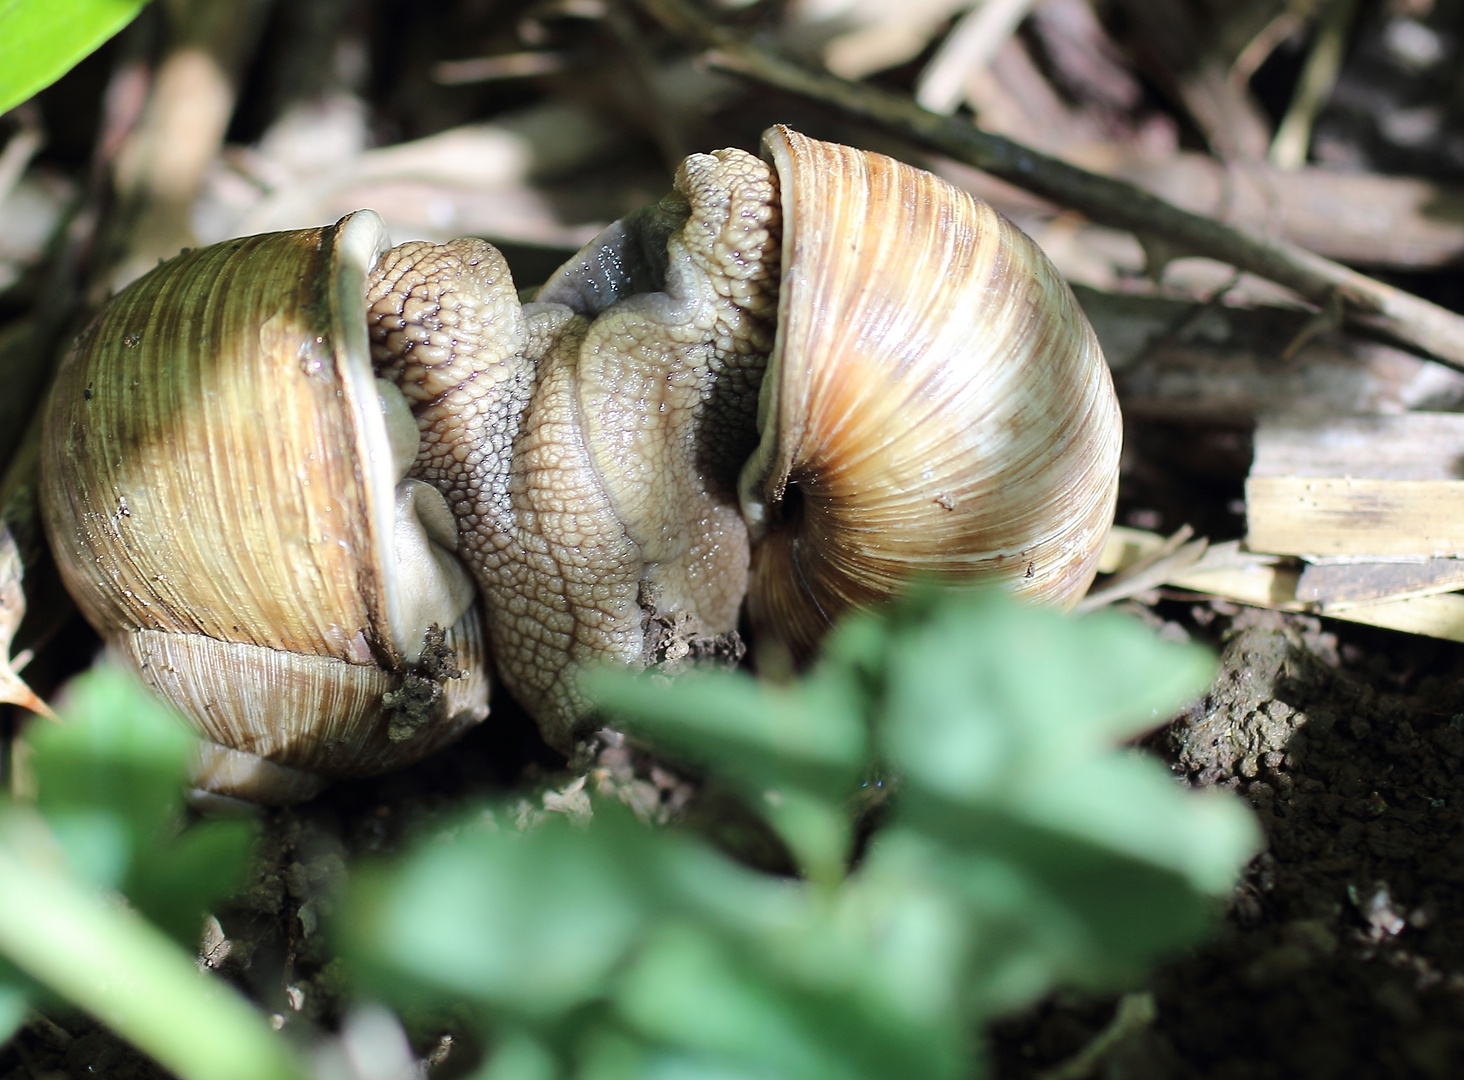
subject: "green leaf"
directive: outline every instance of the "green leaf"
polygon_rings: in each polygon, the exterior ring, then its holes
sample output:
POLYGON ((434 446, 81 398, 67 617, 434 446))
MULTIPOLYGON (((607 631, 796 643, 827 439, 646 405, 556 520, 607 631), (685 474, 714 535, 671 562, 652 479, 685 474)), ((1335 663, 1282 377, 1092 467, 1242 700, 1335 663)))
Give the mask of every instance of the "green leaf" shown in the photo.
MULTIPOLYGON (((1062 980, 1104 986, 1133 977, 1146 964, 1205 934, 1219 910, 1215 898, 1197 890, 1184 875, 1073 836, 1034 825, 997 810, 984 812, 947 803, 922 801, 918 810, 902 809, 899 820, 927 839, 941 837, 937 877, 965 896, 971 924, 979 929, 978 958, 973 965, 992 986, 1004 981, 1020 988, 1023 965, 1040 965, 1035 974, 1037 988, 996 995, 1010 1008, 1062 980)), ((884 837, 877 839, 870 858, 878 854, 884 837)))
POLYGON ((636 824, 611 811, 598 813, 591 831, 578 829, 562 818, 551 819, 531 834, 477 831, 453 837, 421 850, 395 868, 379 867, 354 881, 343 920, 347 949, 386 991, 405 978, 426 989, 445 990, 531 1017, 550 1016, 596 998, 653 910, 642 891, 645 840, 636 824))
POLYGON ((1172 712, 1207 686, 1215 663, 1202 648, 1163 643, 1137 621, 1117 615, 1076 619, 1018 603, 991 591, 934 605, 926 596, 911 601, 929 614, 890 637, 883 655, 885 691, 882 737, 885 752, 906 778, 956 799, 998 799, 1020 790, 1035 777, 1056 772, 1163 722, 1172 712))
POLYGON ((1037 830, 996 822, 988 849, 952 848, 908 827, 893 826, 879 834, 851 883, 846 902, 856 905, 868 923, 884 986, 901 988, 901 1008, 917 1009, 925 995, 927 1009, 949 1008, 957 1015, 990 1016, 1026 1006, 1061 984, 1108 989, 1140 974, 1146 965, 1193 940, 1212 926, 1218 905, 1189 886, 1181 876, 1037 830))
POLYGON ((614 997, 619 1014, 642 1036, 720 1064, 730 1072, 781 1080, 847 1080, 907 1075, 934 1079, 954 1075, 956 1065, 924 1027, 915 1032, 899 1021, 862 1008, 857 986, 840 987, 843 992, 825 993, 780 978, 778 968, 758 963, 758 957, 687 922, 663 923, 622 979, 614 997))
POLYGON ((835 886, 843 879, 853 837, 852 814, 847 806, 792 788, 764 790, 761 794, 760 808, 765 817, 789 847, 805 877, 824 886, 835 886))
POLYGON ((197 941, 203 916, 245 882, 250 852, 259 831, 256 821, 236 820, 205 821, 193 825, 176 838, 169 837, 142 850, 127 877, 124 890, 138 910, 180 942, 190 946, 197 941))
POLYGON ((852 815, 847 804, 867 766, 868 732, 856 686, 842 673, 809 677, 790 687, 760 683, 740 672, 698 672, 673 681, 601 669, 583 680, 587 691, 630 730, 715 771, 733 783, 787 844, 804 875, 827 885, 841 880, 852 839, 852 815))
MULTIPOLYGON (((673 683, 597 673, 585 684, 619 723, 702 765, 719 787, 732 786, 783 836, 803 867, 803 878, 779 878, 733 863, 701 841, 635 826, 621 807, 600 805, 584 832, 556 819, 526 835, 470 833, 352 882, 346 937, 384 996, 471 997, 499 1030, 533 1032, 525 1075, 545 1076, 572 1063, 575 1080, 806 1080, 978 1075, 984 1065, 972 1032, 995 1013, 1025 1005, 1063 983, 1108 987, 1203 934, 1258 833, 1234 799, 1185 792, 1159 765, 1120 745, 1202 688, 1213 663, 1201 650, 1161 645, 1141 626, 1123 619, 1074 620, 1017 606, 1001 596, 923 592, 886 612, 845 621, 818 667, 792 685, 770 686, 736 674, 699 675, 673 683), (892 794, 866 822, 875 826, 856 870, 844 877, 858 782, 889 774, 892 794)), ((508 1069, 520 1044, 508 1038, 494 1062, 508 1069)))
POLYGON ((716 941, 683 922, 662 927, 623 980, 616 994, 617 1009, 636 1030, 649 1038, 725 1060, 762 1075, 813 1080, 850 1076, 827 1050, 812 1039, 784 998, 767 984, 738 970, 716 941))
POLYGON ((1196 891, 1222 897, 1230 891, 1238 871, 1260 848, 1261 834, 1250 811, 1225 792, 1184 790, 1160 764, 1132 752, 1118 751, 1031 782, 983 805, 952 801, 939 793, 905 787, 893 818, 962 849, 1000 853, 1018 863, 1041 867, 1049 863, 1049 848, 1067 859, 1074 844, 1099 856, 1143 862, 1183 877, 1196 891))
POLYGON ((128 671, 105 664, 71 681, 57 724, 33 724, 26 733, 38 786, 37 802, 73 873, 94 885, 124 891, 140 911, 184 944, 194 944, 204 913, 241 883, 258 823, 240 820, 202 822, 184 830, 182 790, 189 758, 197 742, 180 720, 128 671))
POLYGON ((606 1027, 590 1030, 578 1055, 580 1066, 575 1075, 576 1080, 770 1080, 768 1074, 761 1069, 747 1070, 705 1056, 653 1045, 619 1030, 606 1027))
POLYGON ((77 809, 69 811, 55 811, 47 819, 57 844, 66 854, 66 862, 74 875, 98 888, 119 889, 126 877, 133 853, 133 835, 120 816, 105 809, 77 809))
POLYGON ((130 673, 113 665, 101 665, 71 681, 61 708, 61 723, 32 724, 24 736, 32 751, 32 766, 38 782, 37 805, 49 819, 60 820, 75 814, 92 815, 99 811, 116 815, 134 839, 150 837, 171 826, 181 808, 181 782, 196 740, 173 714, 130 673))
POLYGON ((147 0, 0 0, 0 114, 11 108, 53 83, 137 16, 147 0))
POLYGON ((558 1080, 560 1069, 554 1055, 536 1038, 524 1031, 512 1031, 500 1036, 488 1061, 475 1075, 473 1080, 558 1080))
POLYGON ((842 797, 850 791, 866 765, 867 733, 860 698, 844 678, 808 678, 788 687, 761 683, 740 672, 695 672, 673 681, 604 668, 590 673, 582 680, 586 692, 605 709, 635 730, 702 763, 714 763, 719 773, 740 776, 756 787, 796 786, 812 792, 842 797))
POLYGON ((944 881, 949 850, 912 830, 895 828, 879 831, 861 864, 833 902, 829 915, 838 957, 822 958, 807 947, 812 936, 806 932, 788 946, 788 959, 827 969, 845 959, 866 967, 856 975, 867 996, 880 998, 881 1009, 926 1028, 963 1023, 961 989, 974 950, 986 927, 973 923, 965 900, 944 881))
POLYGON ((1236 871, 1260 849, 1262 837, 1253 815, 1234 797, 1214 790, 1190 791, 1181 788, 1161 763, 1133 752, 1118 752, 1080 764, 1029 785, 1007 804, 1026 820, 1185 876, 1198 891, 1225 896, 1235 884, 1236 871))

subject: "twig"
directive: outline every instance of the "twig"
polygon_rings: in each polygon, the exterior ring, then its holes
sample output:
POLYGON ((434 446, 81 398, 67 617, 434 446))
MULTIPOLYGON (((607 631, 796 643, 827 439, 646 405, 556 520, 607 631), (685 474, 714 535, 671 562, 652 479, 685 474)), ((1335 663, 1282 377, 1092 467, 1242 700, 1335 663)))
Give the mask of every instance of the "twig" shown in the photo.
POLYGON ((1138 51, 1147 57, 1149 73, 1165 91, 1174 94, 1215 155, 1228 163, 1263 159, 1271 138, 1271 124, 1243 86, 1234 85, 1222 53, 1215 48, 1216 20, 1225 18, 1220 11, 1237 5, 1206 5, 1187 0, 1117 0, 1117 7, 1126 17, 1138 51))
POLYGON ((1330 96, 1340 70, 1346 43, 1346 35, 1356 7, 1356 0, 1332 0, 1319 23, 1316 38, 1299 79, 1289 106, 1270 147, 1269 160, 1276 168, 1289 170, 1298 168, 1305 163, 1315 119, 1330 96))
POLYGON ((545 51, 523 51, 461 60, 438 62, 432 70, 432 80, 440 85, 454 86, 492 81, 525 78, 556 73, 565 69, 571 60, 565 53, 545 51))
POLYGON ((1208 547, 1208 539, 1189 540, 1193 535, 1193 528, 1186 524, 1149 554, 1115 574, 1112 579, 1087 594, 1073 609, 1076 614, 1091 612, 1156 588, 1199 562, 1208 547))
POLYGON ((1034 0, 986 0, 961 18, 922 73, 916 87, 915 96, 921 107, 946 115, 954 113, 962 98, 971 73, 986 66, 1027 15, 1034 0))
POLYGON ((1062 1064, 1039 1075, 1039 1080, 1083 1080, 1097 1072, 1103 1062, 1123 1040, 1133 1033, 1151 1025, 1156 1017, 1155 1003, 1151 992, 1129 993, 1120 999, 1114 1018, 1109 1025, 1075 1056, 1062 1064))
POLYGON ((1189 335, 1215 311, 1222 307, 1226 296, 1240 284, 1244 276, 1243 271, 1235 271, 1227 281, 1212 291, 1211 295, 1180 320, 1158 341, 1150 343, 1150 348, 1166 339, 1175 342, 1183 341, 1189 335))
POLYGON ((617 42, 633 80, 635 91, 645 104, 645 114, 651 120, 651 129, 668 171, 674 173, 681 160, 691 151, 692 145, 686 135, 685 118, 674 102, 661 93, 657 80, 657 66, 644 38, 627 9, 617 5, 606 7, 604 24, 617 42))
POLYGON ((1062 205, 1078 210, 1095 222, 1146 235, 1155 235, 1191 254, 1210 257, 1285 286, 1322 309, 1339 296, 1349 323, 1381 335, 1459 370, 1464 370, 1464 317, 1288 243, 1259 236, 1183 210, 1128 183, 1095 174, 984 131, 966 121, 930 113, 903 96, 808 69, 777 56, 706 20, 683 0, 638 0, 641 6, 673 32, 711 50, 707 60, 716 67, 837 108, 944 155, 968 163, 1062 205))
POLYGON ((1277 15, 1244 46, 1232 64, 1229 73, 1231 83, 1238 93, 1248 85, 1250 80, 1280 44, 1293 33, 1304 25, 1302 18, 1296 11, 1289 9, 1277 15))
POLYGON ((1183 152, 1156 159, 1126 153, 1099 169, 1107 175, 1119 176, 1189 211, 1299 245, 1305 249, 1337 261, 1408 270, 1455 266, 1464 255, 1464 221, 1445 208, 1464 206, 1464 187, 1408 176, 1336 172, 1310 165, 1285 173, 1263 162, 1223 163, 1204 153, 1183 152))
POLYGON ((32 116, 26 115, 27 123, 11 137, 0 154, 0 206, 4 203, 20 179, 31 160, 44 144, 44 135, 32 116))
POLYGON ((1344 314, 1342 302, 1334 295, 1330 302, 1312 316, 1283 349, 1280 357, 1283 362, 1289 361, 1312 340, 1320 334, 1337 329, 1340 325, 1344 314))
POLYGON ((167 6, 171 47, 157 70, 143 114, 118 151, 114 173, 119 205, 112 216, 113 263, 105 278, 112 289, 121 287, 193 242, 191 215, 194 200, 221 146, 234 108, 238 86, 263 28, 266 6, 263 0, 178 0, 167 6))

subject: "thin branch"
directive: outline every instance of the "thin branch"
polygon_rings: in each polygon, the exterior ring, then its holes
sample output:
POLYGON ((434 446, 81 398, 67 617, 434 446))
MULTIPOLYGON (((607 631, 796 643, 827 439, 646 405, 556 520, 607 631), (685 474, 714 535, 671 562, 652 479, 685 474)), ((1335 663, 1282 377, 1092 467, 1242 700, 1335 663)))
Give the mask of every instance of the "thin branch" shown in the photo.
POLYGON ((1341 299, 1347 323, 1372 331, 1456 369, 1464 370, 1464 317, 1286 242, 1257 235, 1181 209, 1126 182, 1094 174, 1000 136, 982 131, 967 121, 928 112, 904 96, 810 70, 748 42, 709 21, 683 0, 637 0, 641 7, 678 36, 707 49, 713 66, 839 109, 936 152, 971 165, 1079 212, 1096 222, 1157 238, 1189 254, 1210 257, 1283 285, 1324 310, 1341 299))
POLYGON ((1304 19, 1293 9, 1288 8, 1276 16, 1245 45, 1232 64, 1229 74, 1231 84, 1239 92, 1249 84, 1250 80, 1276 49, 1293 33, 1304 25, 1304 19))
POLYGON ((1318 27, 1316 38, 1285 115, 1270 146, 1269 159, 1275 167, 1285 170, 1296 170, 1306 162, 1315 120, 1331 95, 1339 74, 1346 47, 1348 30, 1352 23, 1357 0, 1333 0, 1324 13, 1318 27))
POLYGON ((1028 14, 1034 0, 987 0, 962 17, 920 76, 915 91, 916 100, 925 108, 946 115, 954 113, 965 94, 965 87, 972 73, 986 67, 1028 14))

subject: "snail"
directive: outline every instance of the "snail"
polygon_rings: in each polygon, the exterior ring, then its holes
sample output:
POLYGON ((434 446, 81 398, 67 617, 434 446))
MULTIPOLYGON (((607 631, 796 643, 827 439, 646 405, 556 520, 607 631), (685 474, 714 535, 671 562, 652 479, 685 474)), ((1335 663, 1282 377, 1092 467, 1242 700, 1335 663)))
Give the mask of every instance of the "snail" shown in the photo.
POLYGON ((329 228, 247 238, 180 255, 121 292, 75 344, 53 390, 43 452, 43 516, 65 580, 89 621, 211 740, 198 781, 216 791, 264 800, 301 797, 317 775, 370 772, 419 757, 486 715, 489 665, 557 747, 569 748, 590 713, 578 675, 596 663, 645 664, 653 620, 675 618, 707 638, 733 633, 745 605, 751 631, 805 657, 841 611, 892 596, 912 576, 997 582, 1035 601, 1069 607, 1088 587, 1113 514, 1121 433, 1117 403, 1100 347, 1071 293, 1034 243, 982 202, 913 166, 776 127, 765 133, 762 158, 734 148, 684 159, 670 195, 610 226, 522 303, 501 253, 479 239, 389 246, 378 217, 364 210, 329 228))
POLYGON ((488 713, 485 639, 469 576, 455 558, 456 526, 436 490, 403 476, 416 455, 416 426, 399 391, 373 377, 365 331, 364 280, 381 247, 379 225, 368 215, 329 229, 235 241, 180 255, 117 295, 86 330, 64 362, 48 406, 41 469, 42 513, 62 576, 81 609, 118 655, 187 716, 206 739, 194 772, 201 789, 275 803, 307 798, 321 787, 319 772, 368 773, 421 757, 488 713))

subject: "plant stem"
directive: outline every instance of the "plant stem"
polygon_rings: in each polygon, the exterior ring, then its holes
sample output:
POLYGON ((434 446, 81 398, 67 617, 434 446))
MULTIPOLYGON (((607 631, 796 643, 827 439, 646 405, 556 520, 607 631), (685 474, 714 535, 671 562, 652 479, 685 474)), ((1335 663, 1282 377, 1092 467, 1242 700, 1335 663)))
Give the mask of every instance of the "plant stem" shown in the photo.
POLYGON ((0 811, 0 953, 31 977, 82 1008, 184 1080, 299 1080, 306 1075, 285 1043, 256 1011, 224 984, 199 972, 191 958, 165 935, 130 910, 107 903, 101 896, 44 862, 24 855, 44 828, 25 811, 14 807, 0 811))
POLYGON ((1353 20, 1357 0, 1333 0, 1325 10, 1317 30, 1316 38, 1285 115, 1276 133, 1269 152, 1270 161, 1277 169, 1294 170, 1306 163, 1314 122, 1331 95, 1341 68, 1347 42, 1347 32, 1353 20))

